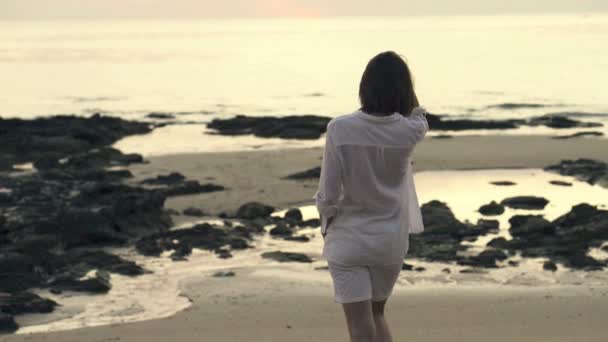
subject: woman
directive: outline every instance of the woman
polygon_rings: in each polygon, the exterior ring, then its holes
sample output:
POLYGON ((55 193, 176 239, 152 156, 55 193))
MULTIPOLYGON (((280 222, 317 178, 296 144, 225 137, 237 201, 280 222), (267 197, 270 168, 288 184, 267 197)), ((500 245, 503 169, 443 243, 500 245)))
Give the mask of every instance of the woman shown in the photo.
POLYGON ((409 234, 422 232, 422 224, 412 176, 411 159, 414 148, 424 137, 428 129, 425 110, 419 106, 408 66, 400 56, 393 52, 383 52, 369 62, 361 80, 359 92, 361 109, 351 114, 338 117, 329 122, 318 190, 314 197, 321 217, 321 231, 324 238, 323 256, 327 258, 334 286, 335 301, 343 305, 351 342, 382 342, 393 341, 384 316, 384 307, 397 279, 409 246, 409 234))

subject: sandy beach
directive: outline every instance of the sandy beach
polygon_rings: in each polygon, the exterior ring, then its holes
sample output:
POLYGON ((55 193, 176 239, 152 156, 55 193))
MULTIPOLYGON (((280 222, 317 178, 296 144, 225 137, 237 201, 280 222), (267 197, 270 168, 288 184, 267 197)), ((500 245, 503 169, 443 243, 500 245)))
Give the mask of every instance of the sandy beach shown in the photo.
MULTIPOLYGON (((235 278, 217 278, 195 275, 182 285, 183 292, 194 302, 191 307, 168 318, 131 324, 106 326, 44 334, 2 336, 0 341, 46 341, 77 342, 140 341, 157 342, 170 340, 183 342, 196 341, 294 341, 344 341, 348 339, 341 307, 333 302, 329 280, 316 282, 302 281, 298 276, 275 266, 271 268, 237 269, 235 278)), ((514 341, 531 342, 548 341, 569 342, 574 341, 603 342, 608 334, 604 319, 608 313, 608 288, 590 288, 586 286, 564 287, 450 286, 417 288, 396 291, 388 303, 388 320, 394 332, 394 341, 426 341, 430 342, 451 341, 514 341)))

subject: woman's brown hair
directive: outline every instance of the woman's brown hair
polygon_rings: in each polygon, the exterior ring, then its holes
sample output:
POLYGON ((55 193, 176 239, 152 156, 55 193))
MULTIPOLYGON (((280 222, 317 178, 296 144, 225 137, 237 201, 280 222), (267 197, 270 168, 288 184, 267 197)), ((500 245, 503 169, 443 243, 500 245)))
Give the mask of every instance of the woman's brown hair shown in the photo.
POLYGON ((359 89, 359 97, 362 111, 371 114, 380 114, 389 115, 396 112, 406 116, 410 114, 417 105, 413 85, 412 75, 406 63, 402 57, 393 51, 388 51, 379 54, 370 60, 362 76, 359 89))

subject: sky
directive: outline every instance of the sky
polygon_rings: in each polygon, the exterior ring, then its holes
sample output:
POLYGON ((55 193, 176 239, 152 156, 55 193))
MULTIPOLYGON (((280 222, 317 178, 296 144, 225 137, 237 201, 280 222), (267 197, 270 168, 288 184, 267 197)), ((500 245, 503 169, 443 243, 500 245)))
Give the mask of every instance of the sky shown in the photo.
POLYGON ((590 13, 608 11, 608 0, 0 0, 0 20, 80 19, 108 19, 141 18, 159 19, 225 17, 307 17, 328 16, 439 15, 462 14, 481 14, 581 12, 590 13))

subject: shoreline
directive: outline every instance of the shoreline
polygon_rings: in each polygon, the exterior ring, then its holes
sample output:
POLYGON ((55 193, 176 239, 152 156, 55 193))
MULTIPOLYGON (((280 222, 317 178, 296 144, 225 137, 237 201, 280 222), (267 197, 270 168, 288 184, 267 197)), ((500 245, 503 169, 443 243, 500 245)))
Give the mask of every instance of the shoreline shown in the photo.
MULTIPOLYGON (((270 335, 273 340, 308 341, 313 337, 323 340, 338 340, 348 338, 341 307, 333 302, 331 284, 327 281, 321 282, 277 279, 274 272, 236 270, 235 278, 219 278, 194 276, 182 282, 181 289, 193 302, 192 306, 170 317, 134 323, 95 327, 41 334, 22 334, 2 336, 0 340, 5 342, 56 340, 64 342, 89 341, 164 341, 168 339, 183 341, 199 341, 201 337, 215 341, 267 341, 270 335)), ((409 338, 414 340, 441 341, 457 336, 462 341, 486 341, 489 335, 496 341, 513 341, 512 330, 518 331, 517 340, 527 342, 549 339, 560 342, 571 341, 575 339, 601 342, 608 332, 603 319, 608 313, 608 287, 564 286, 547 287, 465 286, 454 287, 433 287, 396 290, 388 303, 387 314, 395 339, 409 338)))

